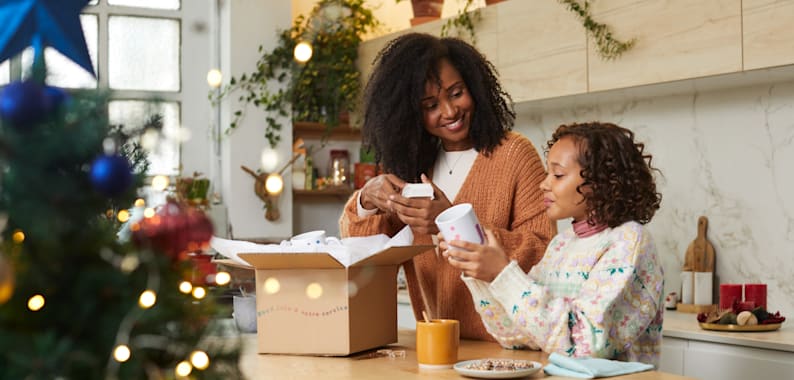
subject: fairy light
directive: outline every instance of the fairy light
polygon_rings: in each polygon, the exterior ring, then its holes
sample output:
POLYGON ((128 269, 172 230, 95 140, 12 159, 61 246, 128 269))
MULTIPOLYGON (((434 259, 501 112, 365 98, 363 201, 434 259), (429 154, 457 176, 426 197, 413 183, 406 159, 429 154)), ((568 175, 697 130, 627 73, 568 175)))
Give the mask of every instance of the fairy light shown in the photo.
POLYGON ((190 363, 186 361, 183 361, 176 365, 175 371, 176 375, 180 377, 187 377, 192 371, 192 367, 190 363))
POLYGON ((45 303, 45 299, 42 295, 38 294, 36 294, 29 299, 27 305, 30 310, 35 312, 40 310, 44 307, 45 303))
POLYGON ((146 203, 144 199, 140 198, 139 198, 135 200, 134 205, 136 207, 144 207, 146 203))
POLYGON ((117 215, 117 218, 119 222, 124 223, 128 221, 130 217, 130 215, 128 211, 126 210, 120 210, 117 215))
POLYGON ((179 284, 179 291, 185 294, 188 294, 192 292, 193 288, 192 284, 191 283, 187 281, 184 281, 179 284))
POLYGON ((147 290, 142 292, 139 298, 139 306, 145 309, 152 307, 156 302, 156 293, 151 290, 147 290))
POLYGON ((201 370, 208 368, 210 360, 208 355, 203 351, 194 351, 190 357, 190 361, 193 366, 198 369, 201 370))
POLYGON ((14 243, 21 244, 25 239, 25 235, 23 231, 18 229, 13 233, 12 237, 12 241, 13 239, 14 243))
POLYGON ((277 293, 280 289, 280 282, 275 278, 270 278, 266 279, 264 283, 264 289, 267 294, 273 294, 277 293))
POLYGON ((212 69, 208 71, 206 79, 208 84, 211 88, 216 88, 220 86, 222 82, 222 76, 223 78, 221 71, 217 69, 212 69))
POLYGON ((114 359, 119 362, 126 362, 131 356, 131 352, 128 346, 121 344, 123 345, 118 345, 114 350, 113 355, 114 359))
POLYGON ((159 191, 163 191, 168 187, 169 181, 168 177, 163 175, 158 175, 154 177, 153 177, 152 181, 151 186, 153 189, 159 191))
POLYGON ((323 289, 321 285, 317 283, 311 283, 307 286, 306 290, 306 294, 308 298, 312 299, 316 299, 321 297, 323 292, 323 289))
POLYGON ((295 60, 301 63, 304 63, 310 60, 313 54, 313 49, 310 43, 306 42, 307 41, 303 41, 296 44, 293 52, 295 60))
POLYGON ((197 299, 203 299, 206 295, 206 290, 202 287, 195 287, 192 292, 193 297, 197 299))
POLYGON ((143 214, 145 218, 150 218, 154 216, 155 215, 155 211, 154 208, 147 208, 144 210, 144 214, 143 214))
POLYGON ((128 254, 123 257, 119 265, 122 272, 126 273, 130 273, 136 269, 137 269, 140 264, 140 260, 138 256, 134 254, 128 254))
POLYGON ((113 209, 110 209, 106 210, 105 214, 108 219, 113 218, 114 214, 114 210, 113 209))
POLYGON ((222 271, 215 274, 215 283, 218 285, 222 286, 227 284, 231 281, 231 277, 229 273, 224 271, 222 271))

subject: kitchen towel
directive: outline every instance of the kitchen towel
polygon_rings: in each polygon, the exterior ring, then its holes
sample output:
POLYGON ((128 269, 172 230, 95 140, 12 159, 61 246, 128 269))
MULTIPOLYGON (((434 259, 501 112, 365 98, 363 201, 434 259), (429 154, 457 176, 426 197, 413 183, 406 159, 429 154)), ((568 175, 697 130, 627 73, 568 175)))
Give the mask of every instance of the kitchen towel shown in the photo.
POLYGON ((553 352, 549 357, 549 364, 544 368, 544 372, 548 375, 590 379, 591 378, 609 377, 645 371, 653 369, 653 365, 639 362, 626 362, 597 358, 573 358, 561 355, 553 352))

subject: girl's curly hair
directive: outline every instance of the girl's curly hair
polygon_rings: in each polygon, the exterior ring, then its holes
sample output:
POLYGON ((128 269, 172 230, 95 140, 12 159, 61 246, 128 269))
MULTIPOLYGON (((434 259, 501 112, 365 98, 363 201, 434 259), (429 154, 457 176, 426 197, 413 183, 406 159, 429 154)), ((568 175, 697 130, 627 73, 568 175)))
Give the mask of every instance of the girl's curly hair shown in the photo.
POLYGON ((374 61, 375 66, 364 90, 364 110, 362 131, 364 144, 368 149, 374 148, 375 158, 386 171, 408 181, 418 181, 421 173, 427 173, 434 165, 441 142, 439 138, 428 133, 424 127, 421 100, 424 96, 425 86, 428 81, 439 82, 439 64, 442 59, 448 60, 461 75, 474 102, 469 135, 476 150, 487 155, 497 146, 513 126, 515 117, 511 98, 501 88, 495 67, 482 54, 469 44, 457 38, 440 38, 427 34, 411 33, 396 38, 388 43, 378 54, 374 61))
POLYGON ((582 169, 580 175, 585 181, 576 189, 585 199, 589 224, 603 223, 612 228, 629 221, 636 221, 642 224, 648 223, 660 206, 662 195, 657 191, 652 171, 662 173, 651 165, 652 156, 644 152, 645 144, 634 141, 634 132, 611 123, 591 122, 578 124, 562 125, 554 132, 545 149, 546 154, 556 142, 564 138, 572 138, 579 149, 578 162, 582 169))

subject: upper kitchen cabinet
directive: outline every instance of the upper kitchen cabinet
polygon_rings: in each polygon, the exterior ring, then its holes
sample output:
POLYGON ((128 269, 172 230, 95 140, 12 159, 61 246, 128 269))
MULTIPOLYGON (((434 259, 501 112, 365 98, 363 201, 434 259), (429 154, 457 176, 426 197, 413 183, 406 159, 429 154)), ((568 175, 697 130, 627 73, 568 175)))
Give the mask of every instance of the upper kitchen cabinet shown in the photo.
POLYGON ((742 0, 601 0, 591 3, 593 18, 611 28, 615 37, 621 40, 637 39, 635 46, 618 59, 607 61, 599 57, 593 46, 588 49, 589 91, 598 91, 737 72, 742 70, 742 0))
POLYGON ((749 70, 790 64, 794 63, 794 39, 791 32, 791 26, 794 19, 794 1, 766 0, 742 0, 743 12, 744 69, 749 70))
POLYGON ((498 32, 495 46, 486 46, 484 25, 478 25, 478 48, 497 65, 503 86, 516 103, 533 100, 587 92, 587 42, 585 32, 578 19, 563 6, 555 1, 506 1, 495 6, 485 7, 497 12, 495 27, 498 32), (497 53, 490 52, 498 45, 497 53))

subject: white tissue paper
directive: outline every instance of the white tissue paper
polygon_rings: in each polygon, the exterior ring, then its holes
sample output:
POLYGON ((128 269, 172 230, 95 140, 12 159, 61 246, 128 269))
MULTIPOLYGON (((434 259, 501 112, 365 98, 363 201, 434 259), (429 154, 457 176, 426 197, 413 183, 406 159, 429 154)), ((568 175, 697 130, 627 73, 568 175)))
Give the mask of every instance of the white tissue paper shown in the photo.
MULTIPOLYGON (((353 237, 341 239, 341 244, 322 244, 314 247, 314 252, 326 252, 346 268, 387 248, 395 246, 410 246, 413 242, 413 235, 411 229, 407 226, 391 238, 384 234, 362 237, 353 237)), ((251 266, 237 255, 243 253, 260 253, 264 254, 273 253, 306 253, 306 246, 292 247, 288 240, 283 241, 279 244, 258 244, 250 242, 213 237, 210 242, 210 246, 220 254, 242 265, 250 267, 251 266)))

